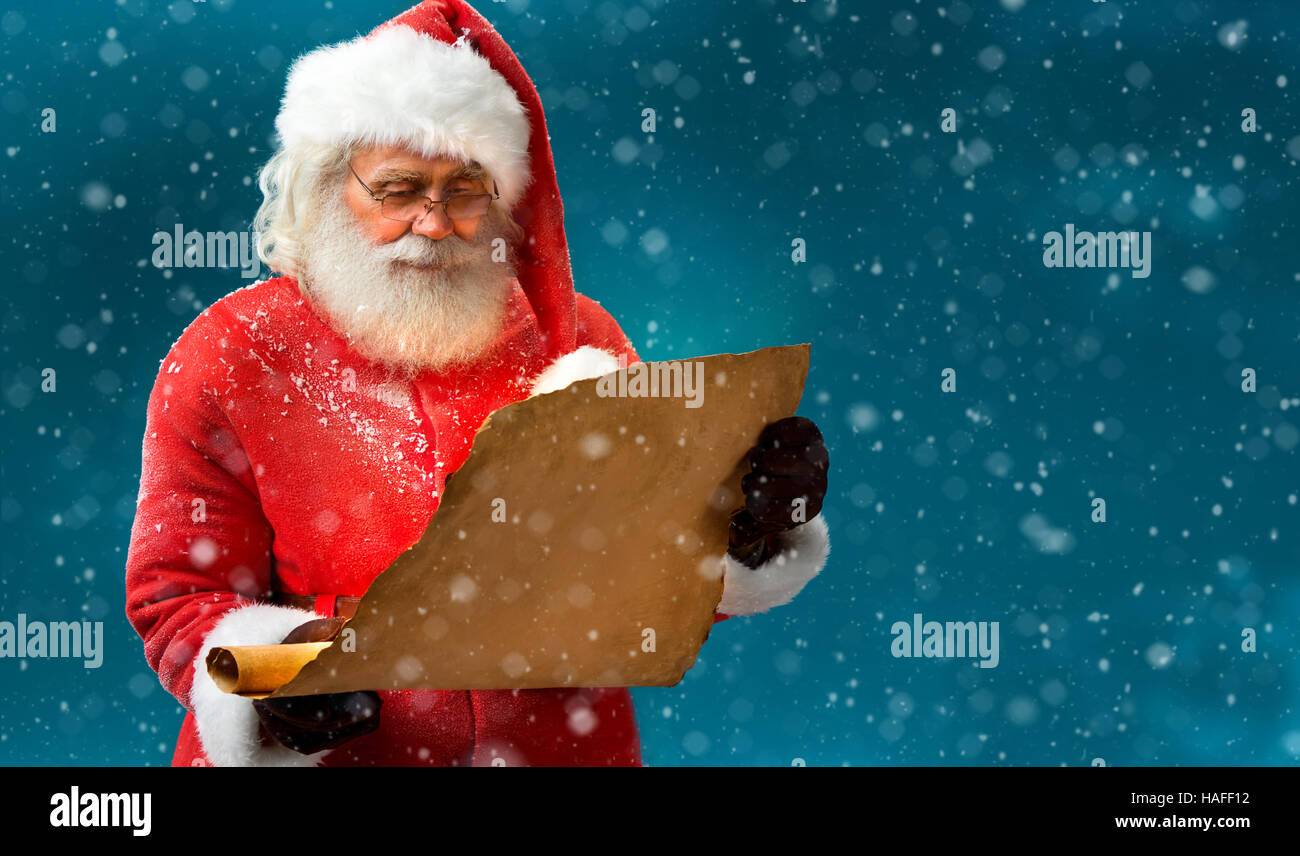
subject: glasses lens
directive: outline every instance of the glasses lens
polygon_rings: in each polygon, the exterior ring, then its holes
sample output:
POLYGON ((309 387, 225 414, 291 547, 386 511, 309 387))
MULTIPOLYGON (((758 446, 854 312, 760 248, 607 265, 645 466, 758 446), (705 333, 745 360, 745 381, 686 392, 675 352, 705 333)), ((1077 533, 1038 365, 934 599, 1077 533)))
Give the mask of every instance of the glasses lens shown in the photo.
POLYGON ((388 219, 404 221, 414 221, 423 215, 428 201, 425 197, 413 194, 391 194, 384 198, 382 206, 382 215, 388 219))
POLYGON ((454 219, 462 219, 475 217, 484 214, 487 210, 491 199, 489 195, 483 194, 455 196, 448 201, 446 207, 448 216, 454 219))

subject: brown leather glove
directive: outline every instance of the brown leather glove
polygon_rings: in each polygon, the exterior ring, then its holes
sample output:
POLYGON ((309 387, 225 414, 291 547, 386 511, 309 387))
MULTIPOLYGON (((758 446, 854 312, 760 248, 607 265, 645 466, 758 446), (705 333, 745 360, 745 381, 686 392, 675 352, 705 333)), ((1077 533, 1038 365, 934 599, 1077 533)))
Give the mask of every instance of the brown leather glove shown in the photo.
MULTIPOLYGON (((352 692, 280 698, 255 699, 253 704, 261 722, 264 742, 268 737, 299 753, 310 754, 337 747, 349 741, 374 731, 379 727, 382 700, 375 691, 352 692)), ((346 620, 339 618, 323 618, 309 621, 296 628, 284 639, 283 643, 330 641, 342 628, 346 620)))
POLYGON ((748 567, 756 568, 780 551, 780 534, 806 522, 820 513, 827 488, 828 453, 820 431, 812 420, 794 415, 771 423, 764 428, 757 443, 748 453, 751 472, 742 478, 741 488, 745 495, 745 507, 731 515, 728 554, 748 567), (794 499, 805 498, 802 520, 794 520, 794 499))

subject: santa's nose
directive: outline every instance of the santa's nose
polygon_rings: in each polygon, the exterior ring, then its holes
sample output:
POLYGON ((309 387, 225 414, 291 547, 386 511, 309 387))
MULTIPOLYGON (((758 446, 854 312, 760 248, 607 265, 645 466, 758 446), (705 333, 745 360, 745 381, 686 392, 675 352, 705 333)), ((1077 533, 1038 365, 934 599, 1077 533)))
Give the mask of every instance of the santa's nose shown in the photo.
POLYGON ((423 217, 413 222, 411 226, 412 232, 433 239, 438 240, 445 237, 453 231, 453 226, 442 205, 434 205, 423 217))

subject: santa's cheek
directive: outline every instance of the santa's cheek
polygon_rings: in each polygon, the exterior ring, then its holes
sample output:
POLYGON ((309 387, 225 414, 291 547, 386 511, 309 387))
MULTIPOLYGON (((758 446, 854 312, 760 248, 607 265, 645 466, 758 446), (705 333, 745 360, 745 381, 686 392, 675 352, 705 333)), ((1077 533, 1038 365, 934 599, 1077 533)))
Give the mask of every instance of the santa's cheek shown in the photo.
POLYGON ((373 244, 380 246, 391 243, 403 237, 409 230, 409 226, 392 221, 381 220, 377 222, 373 222, 366 225, 365 232, 373 244))

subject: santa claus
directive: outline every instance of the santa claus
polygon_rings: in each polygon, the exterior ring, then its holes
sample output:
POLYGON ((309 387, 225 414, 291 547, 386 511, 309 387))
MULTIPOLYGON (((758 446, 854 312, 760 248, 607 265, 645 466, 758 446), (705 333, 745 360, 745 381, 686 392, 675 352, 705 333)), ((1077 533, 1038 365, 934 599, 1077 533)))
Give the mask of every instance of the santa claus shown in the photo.
MULTIPOLYGON (((490 25, 463 0, 432 0, 416 6, 364 37, 311 52, 294 63, 276 125, 281 145, 260 175, 264 201, 255 222, 262 259, 281 276, 239 290, 214 303, 187 328, 164 359, 149 401, 139 496, 126 570, 127 612, 163 685, 188 709, 173 760, 174 765, 639 765, 641 745, 627 688, 349 693, 255 702, 217 690, 204 664, 210 647, 330 639, 378 574, 423 535, 449 475, 463 464, 484 417, 504 405, 640 362, 627 336, 597 302, 574 291, 551 152, 539 96, 517 59, 490 25)), ((825 564, 830 544, 821 511, 829 457, 815 424, 798 416, 767 425, 750 454, 744 506, 733 513, 719 617, 755 614, 790 601, 825 564), (792 509, 801 498, 806 512, 798 523, 792 509)))

